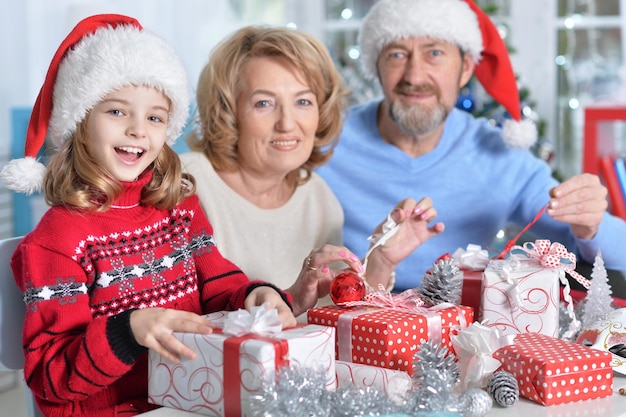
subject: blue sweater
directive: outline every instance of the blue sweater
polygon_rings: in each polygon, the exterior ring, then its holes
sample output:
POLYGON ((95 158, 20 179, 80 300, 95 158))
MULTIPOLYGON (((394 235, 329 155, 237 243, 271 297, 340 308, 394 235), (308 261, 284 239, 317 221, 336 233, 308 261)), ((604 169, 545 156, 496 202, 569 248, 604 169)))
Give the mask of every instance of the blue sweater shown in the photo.
MULTIPOLYGON (((420 286, 424 274, 436 259, 444 253, 452 253, 472 242, 488 249, 499 232, 509 221, 522 227, 528 224, 549 200, 549 190, 557 184, 548 165, 528 151, 508 148, 502 141, 500 129, 490 126, 487 121, 455 108, 448 117, 440 142, 433 151, 418 157, 411 157, 398 148, 383 141, 378 131, 376 112, 381 101, 377 100, 353 107, 349 111, 339 142, 329 163, 319 168, 318 173, 325 179, 337 196, 345 213, 344 244, 355 253, 363 256, 370 245, 367 239, 374 227, 385 218, 392 207, 404 198, 411 197, 418 201, 425 196, 431 197, 438 214, 436 221, 445 222, 446 229, 442 234, 427 241, 398 266, 395 290, 399 291, 420 286)), ((626 235, 626 222, 606 213, 596 236, 591 240, 578 239, 572 234, 568 225, 556 221, 544 214, 530 231, 536 236, 563 244, 580 258, 592 263, 599 248, 607 268, 626 271, 626 245, 622 242, 626 235)))

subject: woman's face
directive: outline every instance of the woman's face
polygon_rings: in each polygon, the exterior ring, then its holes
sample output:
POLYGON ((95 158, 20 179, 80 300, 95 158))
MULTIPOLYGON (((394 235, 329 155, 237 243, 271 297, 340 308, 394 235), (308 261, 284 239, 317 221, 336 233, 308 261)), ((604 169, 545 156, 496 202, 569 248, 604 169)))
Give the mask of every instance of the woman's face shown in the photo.
POLYGON ((274 175, 283 176, 296 169, 308 160, 312 152, 319 119, 319 110, 316 96, 304 79, 286 59, 281 57, 261 57, 252 59, 243 66, 242 86, 237 98, 237 116, 239 127, 238 149, 240 168, 247 171, 252 171, 261 176, 274 175))

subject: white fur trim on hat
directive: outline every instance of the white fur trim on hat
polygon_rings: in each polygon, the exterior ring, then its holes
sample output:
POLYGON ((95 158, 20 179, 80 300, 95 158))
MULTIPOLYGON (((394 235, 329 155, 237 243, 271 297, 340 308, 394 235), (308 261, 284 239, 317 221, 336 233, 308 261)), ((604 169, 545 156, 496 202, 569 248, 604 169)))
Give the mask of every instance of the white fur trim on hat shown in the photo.
POLYGON ((523 119, 519 121, 508 119, 503 123, 502 130, 502 137, 504 142, 509 146, 513 148, 529 149, 536 142, 538 133, 535 123, 529 119, 523 119))
POLYGON ((9 189, 30 195, 35 192, 40 192, 42 185, 42 180, 46 170, 45 166, 32 157, 26 157, 9 161, 7 165, 0 172, 0 179, 9 189))
POLYGON ((359 35, 359 43, 365 70, 374 78, 377 73, 377 60, 382 49, 391 42, 398 39, 412 37, 427 37, 446 41, 457 45, 466 53, 470 54, 476 63, 480 60, 483 45, 481 31, 477 17, 465 1, 461 0, 379 0, 371 9, 364 19, 359 35))
POLYGON ((189 94, 186 72, 173 50, 164 40, 150 32, 130 25, 122 25, 115 28, 103 27, 81 39, 72 50, 67 53, 60 65, 54 87, 52 115, 50 121, 49 137, 57 148, 75 132, 76 125, 82 121, 90 110, 108 94, 127 85, 140 85, 158 88, 169 98, 171 105, 167 131, 167 143, 172 144, 181 133, 188 118, 189 106, 189 94))

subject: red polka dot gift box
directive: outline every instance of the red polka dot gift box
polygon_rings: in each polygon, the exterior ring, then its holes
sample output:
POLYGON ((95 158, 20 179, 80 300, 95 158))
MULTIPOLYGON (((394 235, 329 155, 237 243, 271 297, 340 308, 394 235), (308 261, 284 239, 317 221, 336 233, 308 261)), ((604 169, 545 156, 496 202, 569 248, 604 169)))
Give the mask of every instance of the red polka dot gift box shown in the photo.
POLYGON ((370 307, 348 307, 332 305, 309 309, 306 316, 309 323, 336 328, 336 360, 405 371, 412 374, 413 355, 417 352, 418 345, 424 341, 429 340, 440 343, 453 351, 449 332, 465 328, 473 322, 473 308, 465 306, 451 306, 444 308, 423 308, 421 313, 413 313, 386 308, 370 307))
POLYGON ((493 357, 503 362, 501 369, 514 375, 518 381, 520 396, 544 405, 552 405, 584 400, 608 397, 613 394, 613 372, 611 366, 611 357, 609 353, 590 348, 583 345, 536 333, 515 335, 514 343, 506 346, 494 352, 493 357))

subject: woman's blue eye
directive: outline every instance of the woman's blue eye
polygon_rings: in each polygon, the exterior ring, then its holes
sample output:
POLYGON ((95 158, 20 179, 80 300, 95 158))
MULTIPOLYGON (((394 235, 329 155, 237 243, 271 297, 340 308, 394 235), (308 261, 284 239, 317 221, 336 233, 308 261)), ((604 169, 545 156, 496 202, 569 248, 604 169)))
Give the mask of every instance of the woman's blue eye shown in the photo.
POLYGON ((256 102, 255 106, 258 107, 268 107, 270 104, 271 103, 267 100, 261 100, 257 102, 256 102))
POLYGON ((298 102, 298 104, 303 105, 311 105, 312 103, 312 101, 308 99, 299 99, 298 102))

